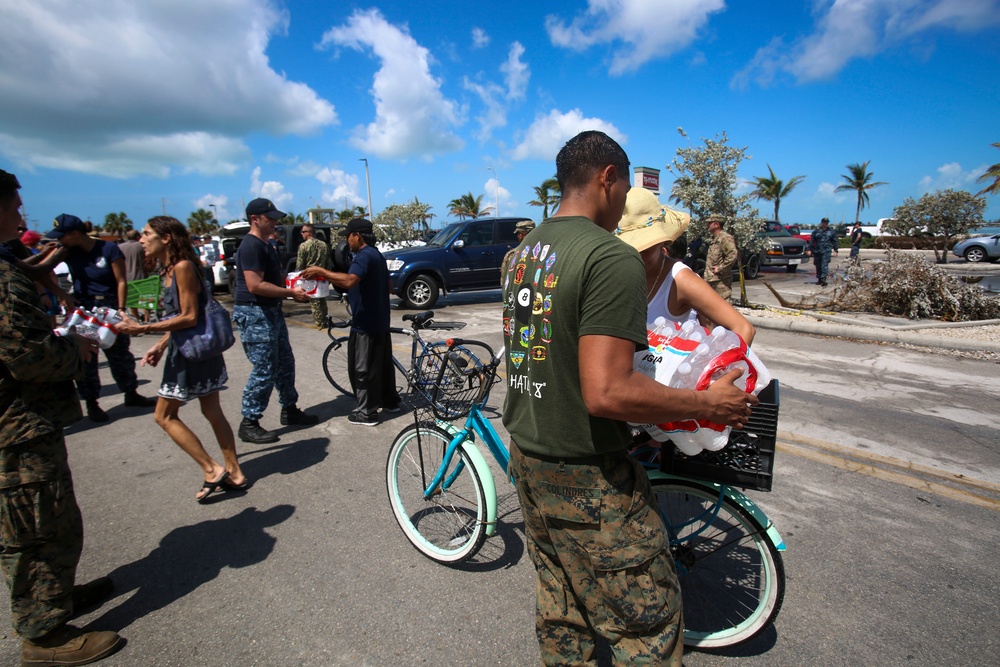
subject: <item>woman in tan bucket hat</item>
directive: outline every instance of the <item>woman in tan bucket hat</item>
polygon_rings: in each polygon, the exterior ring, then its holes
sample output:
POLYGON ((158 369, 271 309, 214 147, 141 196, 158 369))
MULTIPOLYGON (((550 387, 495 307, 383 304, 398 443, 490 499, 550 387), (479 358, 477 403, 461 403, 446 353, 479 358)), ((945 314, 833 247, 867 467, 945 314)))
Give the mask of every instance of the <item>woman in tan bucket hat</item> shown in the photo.
POLYGON ((615 234, 639 251, 646 268, 648 313, 647 326, 651 328, 656 318, 663 317, 677 328, 687 320, 695 319, 705 326, 719 325, 738 333, 749 346, 755 336, 755 329, 747 320, 686 265, 668 256, 666 247, 683 234, 691 220, 688 215, 663 206, 652 192, 643 188, 632 188, 628 194, 623 215, 615 234))

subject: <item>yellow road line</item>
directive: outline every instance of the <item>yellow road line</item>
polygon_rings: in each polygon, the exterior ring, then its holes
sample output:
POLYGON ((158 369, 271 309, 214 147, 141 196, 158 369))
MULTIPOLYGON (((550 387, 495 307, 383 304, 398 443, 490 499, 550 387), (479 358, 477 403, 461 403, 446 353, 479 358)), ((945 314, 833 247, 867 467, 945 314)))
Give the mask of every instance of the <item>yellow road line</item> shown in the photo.
POLYGON ((776 447, 783 452, 849 471, 858 473, 918 490, 923 491, 976 506, 1000 512, 1000 501, 898 472, 885 469, 812 450, 806 447, 786 442, 779 442, 776 447))

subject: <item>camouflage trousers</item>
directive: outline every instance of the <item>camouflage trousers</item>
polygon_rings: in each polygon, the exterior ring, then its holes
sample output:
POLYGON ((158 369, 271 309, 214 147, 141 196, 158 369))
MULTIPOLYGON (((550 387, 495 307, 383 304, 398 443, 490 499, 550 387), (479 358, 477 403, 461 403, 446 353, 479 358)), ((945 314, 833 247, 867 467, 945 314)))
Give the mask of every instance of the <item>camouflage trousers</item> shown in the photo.
POLYGON ((709 280, 705 281, 715 290, 718 295, 728 302, 731 300, 732 295, 732 291, 731 287, 732 283, 732 278, 729 274, 725 279, 709 280))
POLYGON ((624 452, 605 455, 600 464, 581 464, 544 459, 525 453, 512 443, 510 465, 524 517, 529 553, 537 572, 536 631, 544 665, 596 665, 595 640, 599 636, 609 643, 616 664, 680 666, 683 651, 681 597, 664 525, 657 511, 646 473, 635 460, 624 452))
POLYGON ((62 431, 40 436, 24 443, 0 449, 0 539, 2 543, 0 567, 10 590, 12 624, 21 636, 30 639, 40 637, 66 622, 72 613, 71 595, 83 543, 83 527, 81 514, 76 502, 62 431))
POLYGON ((287 326, 280 306, 264 307, 253 305, 235 305, 233 313, 233 320, 237 326, 245 353, 252 366, 242 397, 242 417, 254 420, 259 420, 268 406, 272 389, 277 388, 280 405, 285 407, 294 406, 299 399, 295 386, 295 361, 289 340, 287 326))
POLYGON ((814 255, 814 261, 816 269, 816 273, 817 281, 825 281, 827 277, 829 264, 832 256, 832 251, 829 250, 825 251, 817 251, 814 255))
POLYGON ((326 321, 328 314, 328 309, 327 300, 325 299, 310 299, 310 307, 315 326, 321 328, 326 328, 326 321))

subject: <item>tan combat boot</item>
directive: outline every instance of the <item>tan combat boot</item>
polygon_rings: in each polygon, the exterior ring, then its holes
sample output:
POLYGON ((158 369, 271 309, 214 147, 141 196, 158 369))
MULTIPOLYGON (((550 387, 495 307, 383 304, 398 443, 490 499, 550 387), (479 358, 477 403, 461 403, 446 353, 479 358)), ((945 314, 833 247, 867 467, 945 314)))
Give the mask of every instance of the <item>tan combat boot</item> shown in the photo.
POLYGON ((73 626, 64 625, 40 638, 23 640, 22 651, 22 667, 57 667, 73 665, 83 665, 103 659, 116 651, 123 645, 125 640, 116 633, 111 631, 85 632, 73 626))

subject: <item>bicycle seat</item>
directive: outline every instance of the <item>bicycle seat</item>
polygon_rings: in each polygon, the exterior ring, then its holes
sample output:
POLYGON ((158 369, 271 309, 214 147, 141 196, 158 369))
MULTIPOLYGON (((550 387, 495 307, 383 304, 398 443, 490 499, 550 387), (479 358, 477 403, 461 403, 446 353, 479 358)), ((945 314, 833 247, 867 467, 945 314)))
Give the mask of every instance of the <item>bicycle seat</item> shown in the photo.
POLYGON ((403 315, 402 319, 405 321, 413 321, 413 329, 420 329, 428 320, 432 319, 434 315, 434 311, 424 311, 417 313, 403 315))

